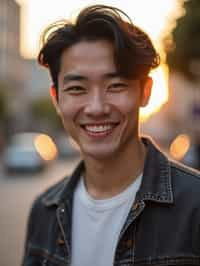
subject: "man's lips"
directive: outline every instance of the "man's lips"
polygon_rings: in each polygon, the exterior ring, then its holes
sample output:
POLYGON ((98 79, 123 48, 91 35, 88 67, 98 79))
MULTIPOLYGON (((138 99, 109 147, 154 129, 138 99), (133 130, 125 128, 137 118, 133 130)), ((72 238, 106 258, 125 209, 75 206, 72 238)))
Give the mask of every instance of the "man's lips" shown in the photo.
POLYGON ((114 122, 112 123, 101 123, 85 124, 80 126, 86 131, 88 135, 93 136, 105 136, 111 133, 112 131, 119 123, 114 122))

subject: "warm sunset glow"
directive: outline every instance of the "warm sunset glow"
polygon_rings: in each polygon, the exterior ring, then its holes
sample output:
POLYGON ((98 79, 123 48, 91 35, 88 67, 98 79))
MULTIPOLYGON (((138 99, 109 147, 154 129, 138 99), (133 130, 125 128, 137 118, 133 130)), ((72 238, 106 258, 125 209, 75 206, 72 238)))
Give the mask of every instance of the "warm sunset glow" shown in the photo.
POLYGON ((41 134, 37 136, 34 142, 36 148, 38 152, 43 159, 48 160, 46 161, 53 160, 57 155, 57 149, 55 144, 52 139, 48 136, 44 134, 41 134))
POLYGON ((135 24, 144 29, 151 37, 155 42, 159 42, 159 38, 163 30, 165 30, 171 26, 166 24, 171 16, 175 16, 175 13, 180 13, 178 1, 174 0, 167 0, 163 1, 159 0, 153 0, 149 1, 145 0, 134 0, 130 1, 112 0, 100 0, 96 1, 88 0, 76 0, 72 1, 62 0, 15 0, 22 6, 21 15, 22 13, 21 26, 22 33, 21 36, 22 41, 21 44, 21 51, 25 57, 31 57, 36 56, 39 46, 39 38, 42 31, 51 23, 57 20, 65 18, 66 19, 74 18, 78 11, 84 7, 91 4, 101 4, 112 5, 122 9, 128 14, 135 24))
POLYGON ((160 67, 153 72, 152 72, 151 76, 153 79, 153 85, 151 97, 149 103, 145 108, 141 108, 140 113, 140 118, 141 122, 143 122, 147 120, 152 114, 159 111, 163 104, 167 102, 168 98, 168 69, 166 65, 161 65, 160 67))
MULTIPOLYGON (((39 42, 42 31, 52 22, 62 19, 70 19, 75 17, 79 10, 88 5, 93 4, 102 4, 111 5, 120 8, 128 14, 134 23, 142 28, 148 33, 162 57, 165 58, 160 40, 160 39, 164 32, 168 32, 172 26, 172 18, 179 16, 181 14, 180 1, 178 0, 167 0, 163 1, 159 0, 153 0, 149 1, 145 0, 134 0, 130 1, 112 0, 100 0, 96 1, 88 0, 76 0, 72 1, 62 0, 15 0, 22 6, 21 33, 21 53, 26 57, 36 57, 39 50, 39 42)), ((157 112, 168 99, 168 75, 166 66, 163 65, 152 74, 154 85, 149 105, 145 108, 142 108, 140 117, 142 121, 146 121, 152 113, 157 112)))
POLYGON ((190 145, 191 145, 191 141, 189 136, 185 134, 181 134, 175 138, 170 146, 170 154, 173 158, 177 160, 181 160, 185 155, 189 149, 190 145))

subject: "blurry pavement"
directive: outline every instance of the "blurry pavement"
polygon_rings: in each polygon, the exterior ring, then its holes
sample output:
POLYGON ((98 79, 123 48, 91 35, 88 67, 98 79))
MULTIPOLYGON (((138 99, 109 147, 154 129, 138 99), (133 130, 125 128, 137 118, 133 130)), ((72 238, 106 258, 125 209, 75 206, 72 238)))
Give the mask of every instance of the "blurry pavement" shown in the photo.
POLYGON ((27 219, 32 202, 37 195, 51 185, 57 182, 65 176, 70 174, 77 163, 77 158, 72 160, 58 161, 52 162, 45 171, 38 174, 27 174, 19 175, 21 174, 8 175, 4 173, 1 164, 0 167, 0 234, 1 238, 0 245, 0 266, 17 266, 21 265, 22 254, 23 254, 24 241, 26 233, 26 229, 27 219))

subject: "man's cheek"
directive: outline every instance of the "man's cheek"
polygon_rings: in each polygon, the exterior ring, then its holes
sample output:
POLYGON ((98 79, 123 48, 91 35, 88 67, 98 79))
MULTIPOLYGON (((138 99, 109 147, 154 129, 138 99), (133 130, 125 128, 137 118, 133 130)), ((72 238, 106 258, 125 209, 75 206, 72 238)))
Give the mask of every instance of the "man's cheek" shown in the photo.
POLYGON ((76 111, 73 106, 71 106, 70 102, 69 104, 65 103, 64 105, 61 105, 60 110, 61 108, 61 113, 63 117, 64 118, 68 120, 69 119, 73 119, 73 116, 75 116, 76 111))

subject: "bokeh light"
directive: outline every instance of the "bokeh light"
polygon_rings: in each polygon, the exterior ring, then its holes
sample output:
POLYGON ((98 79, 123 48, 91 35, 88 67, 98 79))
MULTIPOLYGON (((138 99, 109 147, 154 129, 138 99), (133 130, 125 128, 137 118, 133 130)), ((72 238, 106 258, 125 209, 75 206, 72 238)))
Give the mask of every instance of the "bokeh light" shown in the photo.
POLYGON ((174 139, 170 146, 170 154, 174 159, 179 160, 183 159, 185 155, 188 151, 190 147, 191 143, 190 137, 188 135, 184 134, 180 134, 174 139))
POLYGON ((54 160, 57 155, 57 148, 55 144, 52 139, 48 136, 44 134, 41 134, 37 136, 34 142, 35 146, 36 149, 42 158, 47 161, 54 160))

